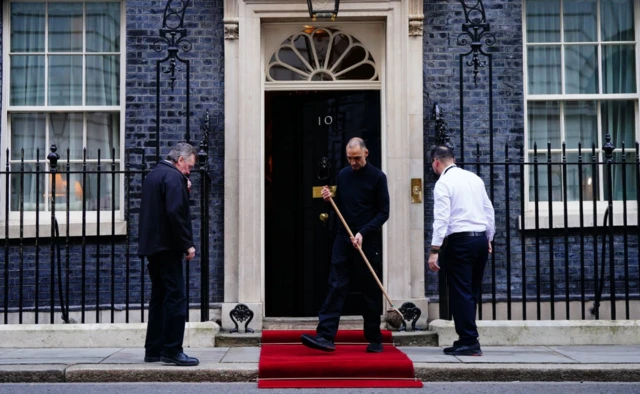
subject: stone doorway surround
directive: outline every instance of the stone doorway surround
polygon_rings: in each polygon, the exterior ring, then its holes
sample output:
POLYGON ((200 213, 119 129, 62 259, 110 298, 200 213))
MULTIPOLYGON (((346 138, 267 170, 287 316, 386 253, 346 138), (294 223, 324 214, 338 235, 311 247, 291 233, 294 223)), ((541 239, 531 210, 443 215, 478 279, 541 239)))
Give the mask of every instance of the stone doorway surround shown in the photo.
MULTIPOLYGON (((264 25, 277 23, 290 24, 297 21, 300 25, 311 24, 306 3, 302 0, 224 0, 225 48, 225 114, 224 301, 222 309, 222 329, 227 330, 234 327, 228 313, 239 303, 247 305, 255 313, 250 328, 261 331, 264 314, 265 281, 264 268, 264 134, 265 48, 264 25)), ((381 113, 382 170, 387 174, 391 201, 390 218, 383 230, 384 254, 384 285, 397 308, 404 302, 412 302, 421 309, 422 315, 418 323, 422 328, 426 324, 428 308, 424 280, 424 203, 411 203, 411 178, 423 179, 423 48, 422 39, 423 7, 421 0, 341 0, 338 19, 332 24, 346 28, 350 23, 379 22, 384 35, 383 58, 378 61, 381 66, 381 113)))

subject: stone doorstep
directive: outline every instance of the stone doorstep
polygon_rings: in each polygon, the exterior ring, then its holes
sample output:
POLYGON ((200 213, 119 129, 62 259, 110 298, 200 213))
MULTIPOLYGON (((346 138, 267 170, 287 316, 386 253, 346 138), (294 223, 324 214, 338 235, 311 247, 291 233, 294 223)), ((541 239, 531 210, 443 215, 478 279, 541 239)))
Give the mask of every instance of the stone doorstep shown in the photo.
MULTIPOLYGON (((438 346, 437 333, 430 331, 402 331, 404 332, 392 331, 393 341, 396 346, 438 346)), ((216 347, 255 347, 261 345, 261 333, 236 333, 220 332, 215 339, 216 347)))
MULTIPOLYGON (((499 321, 482 320, 477 322, 480 342, 483 346, 557 346, 580 345, 640 345, 640 320, 581 320, 499 321)), ((429 325, 429 330, 434 331, 437 335, 439 346, 450 346, 458 337, 456 333, 453 321, 441 320, 433 320, 429 325)))
MULTIPOLYGON (((55 382, 91 382, 95 383, 106 382, 256 382, 258 375, 258 363, 229 363, 185 368, 172 366, 150 365, 115 365, 109 364, 61 366, 40 365, 0 366, 0 383, 55 382)), ((640 382, 640 364, 611 365, 591 364, 469 364, 414 363, 416 378, 424 382, 451 381, 488 381, 501 382, 512 381, 535 382, 541 381, 550 382, 583 381, 640 382)))
MULTIPOLYGON (((111 324, 44 324, 0 325, 0 335, 3 339, 0 343, 0 348, 139 348, 144 346, 147 325, 143 323, 111 324)), ((184 346, 188 348, 235 347, 260 346, 261 333, 237 333, 221 332, 219 326, 213 322, 189 322, 185 331, 184 346)), ((434 332, 426 331, 409 331, 401 332, 393 331, 394 343, 399 346, 437 346, 437 337, 434 332)), ((362 325, 361 321, 343 325, 352 329, 361 329, 362 325)), ((284 324, 301 329, 292 320, 284 324)))

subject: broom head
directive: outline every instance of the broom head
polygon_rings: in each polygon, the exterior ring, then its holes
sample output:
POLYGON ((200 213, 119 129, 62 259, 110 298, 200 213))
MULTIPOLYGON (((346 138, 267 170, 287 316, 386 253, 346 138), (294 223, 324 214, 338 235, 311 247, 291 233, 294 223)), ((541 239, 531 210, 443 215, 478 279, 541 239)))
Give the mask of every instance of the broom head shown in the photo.
POLYGON ((396 329, 400 328, 404 320, 404 319, 401 313, 397 309, 392 307, 388 309, 384 319, 387 324, 393 328, 396 329))

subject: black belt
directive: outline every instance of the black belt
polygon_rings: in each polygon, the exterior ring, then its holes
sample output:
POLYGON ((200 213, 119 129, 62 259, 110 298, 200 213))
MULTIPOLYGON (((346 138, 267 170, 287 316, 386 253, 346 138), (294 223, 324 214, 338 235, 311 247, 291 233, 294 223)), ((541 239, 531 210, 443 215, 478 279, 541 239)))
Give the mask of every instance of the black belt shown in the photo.
POLYGON ((473 237, 486 236, 486 232, 459 232, 457 233, 453 233, 447 236, 448 239, 453 239, 463 237, 473 237))

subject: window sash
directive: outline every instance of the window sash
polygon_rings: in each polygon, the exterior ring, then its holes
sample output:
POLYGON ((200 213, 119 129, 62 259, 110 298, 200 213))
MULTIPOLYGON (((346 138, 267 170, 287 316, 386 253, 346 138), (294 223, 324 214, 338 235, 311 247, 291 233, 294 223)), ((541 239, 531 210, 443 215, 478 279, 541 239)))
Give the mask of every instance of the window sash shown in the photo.
MULTIPOLYGON (((605 161, 603 149, 605 133, 611 132, 615 147, 614 160, 618 159, 621 151, 621 142, 615 131, 616 116, 607 116, 607 110, 602 107, 627 102, 626 113, 625 145, 627 163, 635 160, 635 143, 638 139, 640 124, 638 81, 640 74, 638 64, 638 24, 640 20, 640 5, 635 4, 634 13, 617 11, 616 20, 623 20, 625 28, 620 31, 614 30, 602 23, 604 10, 610 13, 609 3, 601 0, 577 1, 572 0, 542 1, 525 0, 524 19, 525 109, 525 149, 529 162, 533 154, 534 142, 538 145, 538 159, 544 162, 540 167, 538 192, 540 207, 544 210, 548 205, 548 190, 540 179, 547 179, 546 157, 547 153, 547 139, 553 136, 552 149, 553 164, 559 160, 562 141, 567 141, 567 156, 577 155, 577 141, 582 138, 582 153, 586 162, 592 156, 590 139, 595 141, 597 161, 605 161), (552 135, 535 136, 536 130, 549 130, 531 122, 536 116, 536 107, 553 106, 555 102, 555 113, 546 114, 549 120, 540 115, 538 123, 554 125, 552 135), (531 10, 538 10, 546 19, 540 24, 532 23, 531 10), (596 108, 578 110, 587 102, 596 102, 596 108), (579 69, 573 66, 577 59, 581 59, 579 69), (585 20, 596 20, 595 24, 584 24, 585 20), (554 61, 545 65, 544 56, 554 61), (539 54, 543 56, 534 59, 530 56, 539 54), (580 26, 582 30, 575 30, 572 26, 580 26), (569 125, 574 122, 574 131, 569 125), (567 20, 567 14, 574 15, 567 20), (595 9, 599 12, 585 11, 595 9)), ((577 206, 576 194, 568 189, 568 196, 563 196, 561 189, 562 176, 556 170, 562 167, 554 164, 555 182, 551 205, 563 207, 565 197, 569 206, 577 206)), ((598 182, 598 190, 593 190, 599 204, 608 200, 605 188, 606 166, 598 165, 598 172, 593 180, 598 182)), ((534 205, 534 185, 533 172, 527 169, 525 176, 525 187, 527 191, 527 208, 534 205)), ((614 173, 614 200, 622 200, 621 192, 616 186, 622 185, 620 165, 616 165, 618 171, 614 173)), ((636 185, 635 170, 627 172, 627 187, 636 185)), ((637 190, 627 189, 627 199, 635 201, 637 190)), ((584 202, 588 201, 587 194, 583 194, 584 202)))
MULTIPOLYGON (((82 22, 82 49, 77 52, 69 52, 64 48, 56 52, 49 49, 49 29, 45 26, 42 31, 41 46, 37 51, 25 52, 30 49, 13 45, 13 41, 7 42, 3 50, 4 66, 3 80, 8 81, 4 86, 4 96, 2 118, 2 147, 11 149, 12 137, 11 116, 27 113, 39 113, 46 118, 46 141, 40 150, 40 171, 48 171, 47 155, 51 144, 49 119, 50 115, 75 114, 83 118, 82 139, 78 135, 73 139, 79 141, 80 150, 89 144, 87 167, 96 166, 97 160, 97 142, 91 138, 91 127, 86 125, 86 118, 94 113, 114 114, 116 121, 112 145, 115 149, 117 170, 124 170, 123 154, 124 144, 124 85, 125 65, 124 61, 125 33, 124 4, 122 0, 58 0, 54 1, 40 0, 11 0, 3 3, 5 33, 11 33, 11 4, 44 3, 46 9, 50 3, 80 3, 83 11, 82 22), (71 57, 80 57, 82 70, 80 89, 81 101, 59 105, 50 105, 50 76, 51 58, 71 57), (43 91, 38 93, 38 102, 11 102, 12 72, 10 65, 12 59, 27 56, 41 59, 41 68, 35 70, 41 73, 43 91), (96 86, 87 83, 91 70, 87 71, 87 58, 95 59, 94 74, 99 73, 105 63, 109 68, 105 80, 109 94, 101 97, 94 94, 94 100, 87 99, 87 93, 94 93, 96 86), (97 28, 87 29, 89 9, 93 9, 92 26, 101 18, 111 29, 109 34, 101 35, 96 33, 102 31, 97 28), (106 9, 108 17, 95 16, 106 9)), ((4 173, 0 188, 0 204, 3 208, 0 214, 0 219, 13 222, 19 218, 20 212, 14 210, 15 204, 11 197, 13 186, 10 178, 10 201, 3 201, 6 195, 4 173), (4 204, 9 204, 9 217, 5 218, 4 204)), ((115 210, 118 220, 123 218, 124 190, 124 175, 119 173, 116 177, 116 203, 115 210)), ((8 163, 5 153, 0 158, 0 165, 5 172, 7 164, 13 169, 21 167, 19 151, 16 157, 13 153, 8 163)), ((102 149, 101 155, 103 178, 109 177, 106 172, 111 170, 111 151, 102 149)), ((58 172, 66 177, 66 148, 58 146, 61 159, 58 163, 58 172)), ((44 213, 49 211, 50 196, 46 196, 40 207, 40 221, 46 220, 44 213)), ((51 183, 48 175, 41 175, 40 193, 45 192, 51 183)), ((89 223, 95 221, 96 213, 88 203, 86 217, 89 223)), ((24 211, 24 219, 27 223, 35 221, 36 213, 24 211)), ((71 221, 79 221, 83 212, 75 212, 72 205, 71 221)), ((101 194, 111 186, 111 179, 102 181, 101 194)), ((75 165, 82 168, 82 160, 71 160, 72 172, 75 165)), ((77 200, 78 193, 74 196, 75 179, 71 179, 71 195, 77 200)), ((25 160, 25 165, 35 169, 35 160, 25 160)), ((61 214, 61 206, 66 210, 66 202, 57 203, 57 212, 61 214)), ((101 221, 107 220, 103 206, 101 221)), ((48 21, 47 13, 43 13, 42 17, 48 21)), ((99 139, 104 141, 106 134, 99 139)), ((10 38, 12 34, 4 34, 10 38)))
POLYGON ((529 84, 525 85, 527 95, 548 94, 632 93, 638 93, 637 51, 638 19, 640 5, 627 1, 626 5, 633 8, 634 12, 626 11, 619 3, 617 9, 611 0, 591 0, 587 1, 565 0, 548 1, 540 0, 527 0, 524 9, 525 37, 525 62, 529 84), (586 7, 590 9, 597 8, 600 12, 596 14, 580 14, 578 20, 591 20, 596 17, 595 31, 590 31, 590 24, 580 24, 580 29, 585 31, 572 32, 570 27, 579 25, 565 12, 586 7), (590 63, 580 62, 578 67, 574 67, 577 59, 591 59, 590 63), (537 20, 528 12, 538 12, 540 16, 537 20), (612 24, 621 26, 616 30, 611 30, 612 24), (534 75, 537 82, 533 85, 534 75), (576 89, 576 85, 584 89, 576 89))
MULTIPOLYGON (((122 3, 118 1, 70 1, 69 6, 79 4, 81 11, 80 21, 70 18, 58 17, 63 25, 77 25, 66 30, 63 26, 56 29, 49 23, 61 2, 53 1, 44 3, 43 26, 30 29, 37 32, 32 34, 17 31, 14 38, 24 41, 34 41, 15 46, 11 41, 7 62, 12 68, 9 80, 10 88, 10 108, 22 106, 48 106, 121 105, 121 92, 123 33, 122 3), (94 25, 99 25, 108 30, 104 35, 95 34, 94 25), (96 10, 104 12, 103 18, 95 17, 96 10), (15 76, 23 73, 22 78, 15 76), (82 31, 73 33, 74 29, 82 31), (86 20, 90 18, 90 26, 86 20), (37 63, 38 69, 32 63, 37 63)), ((10 1, 5 9, 11 20, 20 20, 11 12, 15 8, 24 10, 24 2, 10 1)), ((9 25, 9 32, 14 31, 13 25, 9 25)))
MULTIPOLYGON (((43 174, 38 181, 35 174, 20 175, 21 167, 26 172, 35 171, 39 159, 39 170, 45 172, 49 170, 47 156, 49 152, 48 147, 54 142, 57 146, 59 156, 58 171, 64 179, 59 179, 60 186, 66 182, 66 166, 68 157, 72 172, 81 171, 86 146, 86 155, 87 171, 94 171, 100 158, 101 171, 105 172, 101 177, 110 177, 106 173, 111 170, 112 162, 116 164, 116 171, 122 167, 120 117, 120 113, 57 112, 49 113, 35 112, 37 113, 13 113, 9 115, 9 126, 12 132, 7 145, 11 147, 9 161, 12 174, 10 178, 10 212, 21 210, 18 200, 22 189, 25 193, 23 197, 27 204, 21 208, 28 210, 35 209, 36 190, 36 182, 40 182, 39 187, 40 198, 51 191, 51 180, 43 174), (27 178, 27 187, 25 191, 21 183, 23 178, 27 178), (19 131, 23 131, 18 138, 19 131)), ((98 206, 110 206, 110 198, 104 193, 115 193, 117 211, 121 205, 123 185, 122 175, 116 175, 116 190, 111 191, 111 180, 102 187, 99 197, 95 185, 97 174, 87 174, 88 186, 78 180, 81 174, 70 174, 72 185, 69 195, 71 200, 70 209, 75 210, 81 209, 82 198, 78 198, 78 192, 81 196, 83 192, 89 195, 85 202, 86 209, 93 210, 98 206)), ((48 194, 38 208, 43 212, 50 211, 48 194)), ((58 186, 56 193, 63 200, 67 193, 58 186)), ((62 201, 56 205, 67 207, 62 201)))

